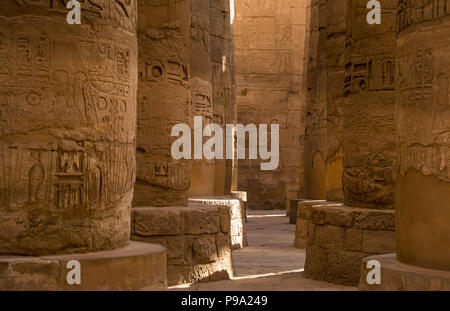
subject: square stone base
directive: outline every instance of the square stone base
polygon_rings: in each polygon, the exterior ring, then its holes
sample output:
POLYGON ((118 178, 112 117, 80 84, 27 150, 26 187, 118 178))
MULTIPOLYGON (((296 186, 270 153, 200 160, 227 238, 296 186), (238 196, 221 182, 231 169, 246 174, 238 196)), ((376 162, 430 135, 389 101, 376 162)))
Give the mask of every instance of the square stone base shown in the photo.
POLYGON ((167 274, 166 249, 158 245, 135 242, 131 242, 128 246, 122 249, 92 253, 37 257, 25 256, 0 256, 0 290, 49 291, 82 291, 87 290, 91 291, 102 290, 138 290, 144 288, 148 290, 165 290, 167 286, 167 274), (77 260, 80 264, 80 284, 69 285, 67 281, 68 274, 73 270, 73 266, 66 267, 71 260, 77 260))
POLYGON ((189 205, 191 206, 200 204, 212 206, 228 206, 230 209, 230 220, 231 218, 230 227, 230 232, 232 244, 232 249, 239 249, 248 246, 246 228, 246 208, 242 200, 233 197, 223 196, 224 197, 216 196, 212 196, 210 197, 199 197, 189 198, 189 205))
POLYGON ((450 291, 450 271, 445 271, 423 268, 402 263, 398 261, 395 254, 388 254, 384 255, 380 255, 367 257, 362 260, 361 271, 361 276, 359 285, 359 289, 363 291, 450 291), (367 282, 367 275, 371 269, 367 269, 367 262, 371 260, 377 260, 381 266, 381 284, 377 284, 369 285, 367 282))
POLYGON ((233 276, 233 272, 231 252, 231 238, 230 234, 231 226, 231 218, 230 205, 212 205, 191 203, 187 207, 140 207, 132 208, 132 225, 131 240, 162 245, 167 248, 167 281, 169 286, 206 281, 214 281, 228 279, 233 276))
POLYGON ((391 210, 380 210, 349 207, 339 203, 326 202, 322 203, 304 201, 299 203, 296 233, 301 238, 295 242, 300 246, 299 241, 303 240, 306 232, 306 244, 305 277, 342 285, 358 286, 361 273, 361 260, 367 256, 390 253, 396 251, 395 222, 395 212, 391 210))

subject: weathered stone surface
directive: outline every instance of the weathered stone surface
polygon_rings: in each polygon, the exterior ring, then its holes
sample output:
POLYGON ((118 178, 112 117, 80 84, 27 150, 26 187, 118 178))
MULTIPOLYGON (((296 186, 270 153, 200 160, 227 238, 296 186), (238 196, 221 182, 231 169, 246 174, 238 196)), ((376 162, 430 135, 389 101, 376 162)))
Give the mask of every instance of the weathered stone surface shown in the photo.
POLYGON ((219 221, 220 219, 217 208, 203 209, 193 209, 191 210, 184 210, 181 212, 183 233, 186 234, 205 234, 220 233, 220 225, 219 221))
POLYGON ((345 231, 344 238, 344 245, 343 249, 347 251, 361 251, 363 238, 364 231, 356 229, 350 228, 345 231))
POLYGON ((369 230, 395 230, 395 211, 367 211, 367 210, 360 213, 355 216, 355 228, 369 230))
POLYGON ((305 276, 314 279, 323 280, 325 277, 327 269, 328 255, 328 251, 319 247, 315 247, 307 247, 306 251, 305 272, 305 276))
POLYGON ((362 251, 366 253, 373 254, 380 254, 391 253, 396 250, 396 239, 394 231, 364 231, 363 236, 362 251))
POLYGON ((198 238, 193 241, 193 259, 198 263, 209 263, 217 260, 217 256, 216 239, 213 237, 206 237, 202 238, 198 238))
POLYGON ((36 255, 107 250, 126 246, 129 238, 130 220, 129 213, 135 175, 135 139, 137 70, 136 17, 136 1, 123 1, 113 10, 114 1, 108 0, 96 5, 82 3, 85 22, 77 27, 68 24, 61 14, 67 14, 67 10, 62 2, 52 4, 48 1, 17 1, 7 0, 1 2, 0 87, 0 146, 2 162, 0 169, 0 254, 36 255))
POLYGON ((325 222, 326 224, 336 226, 351 227, 353 226, 353 222, 354 216, 351 210, 345 208, 344 209, 342 205, 337 205, 339 206, 327 206, 323 208, 319 207, 315 208, 321 210, 325 211, 325 222))
POLYGON ((319 246, 323 248, 335 248, 337 249, 342 248, 343 244, 344 236, 344 229, 339 227, 333 226, 326 225, 322 226, 316 226, 315 228, 313 244, 319 246))
POLYGON ((346 285, 354 286, 358 284, 360 277, 360 266, 361 260, 368 254, 356 252, 349 252, 341 250, 332 250, 328 252, 327 260, 328 258, 325 280, 328 282, 346 285))
POLYGON ((181 214, 179 210, 169 210, 158 208, 140 208, 138 209, 133 209, 132 214, 133 230, 132 234, 136 234, 142 236, 167 235, 180 235, 182 231, 181 220, 181 214))

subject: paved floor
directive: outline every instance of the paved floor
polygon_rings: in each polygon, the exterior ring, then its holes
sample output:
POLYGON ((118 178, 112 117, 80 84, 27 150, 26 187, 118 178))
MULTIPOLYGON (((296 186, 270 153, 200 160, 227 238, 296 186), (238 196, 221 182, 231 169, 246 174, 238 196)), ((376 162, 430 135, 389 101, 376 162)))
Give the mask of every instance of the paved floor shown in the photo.
POLYGON ((295 225, 290 225, 284 211, 250 211, 247 225, 248 247, 233 251, 234 278, 230 280, 206 283, 201 283, 170 288, 170 290, 183 290, 240 291, 250 290, 254 291, 263 290, 271 291, 275 290, 284 291, 302 291, 355 290, 357 288, 337 285, 305 278, 303 272, 305 257, 305 251, 293 248, 293 244, 295 232, 295 225))

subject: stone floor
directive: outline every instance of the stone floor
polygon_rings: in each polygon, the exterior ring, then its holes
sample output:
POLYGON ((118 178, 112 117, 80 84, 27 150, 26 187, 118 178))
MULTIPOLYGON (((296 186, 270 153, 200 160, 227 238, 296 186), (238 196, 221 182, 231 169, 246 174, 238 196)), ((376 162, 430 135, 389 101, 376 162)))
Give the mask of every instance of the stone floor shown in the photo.
POLYGON ((168 290, 230 291, 322 291, 351 290, 357 290, 357 288, 337 285, 308 279, 304 277, 303 272, 305 257, 305 250, 295 249, 293 245, 295 233, 295 225, 289 224, 289 220, 284 211, 249 211, 247 230, 249 247, 233 251, 234 278, 232 280, 193 284, 173 287, 168 290))

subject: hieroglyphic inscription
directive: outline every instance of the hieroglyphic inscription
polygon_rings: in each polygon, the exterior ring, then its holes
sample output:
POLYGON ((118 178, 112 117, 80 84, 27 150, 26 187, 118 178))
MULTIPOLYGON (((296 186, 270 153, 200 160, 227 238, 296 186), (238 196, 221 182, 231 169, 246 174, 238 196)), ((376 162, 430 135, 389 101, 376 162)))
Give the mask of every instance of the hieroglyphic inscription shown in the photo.
MULTIPOLYGON (((137 125, 137 180, 153 186, 184 192, 189 189, 191 164, 183 161, 174 162, 171 156, 171 145, 176 138, 170 135, 172 127, 176 124, 191 124, 191 112, 190 91, 188 87, 188 69, 187 52, 180 33, 175 29, 166 29, 149 29, 146 34, 139 35, 139 48, 141 52, 139 56, 139 76, 137 125)), ((134 198, 142 195, 137 191, 134 198)))

